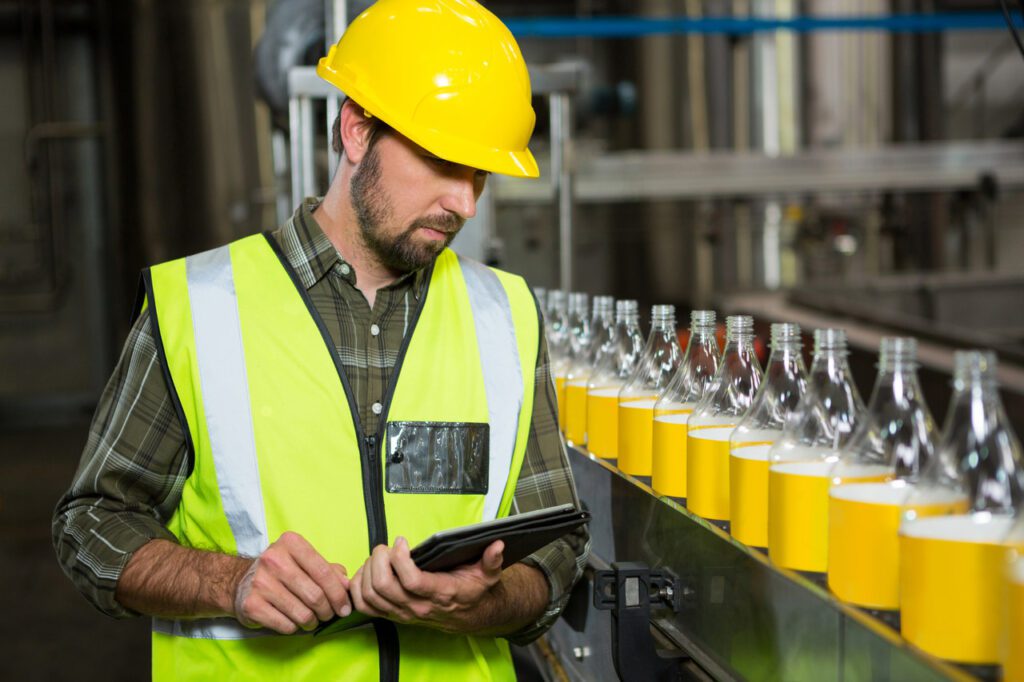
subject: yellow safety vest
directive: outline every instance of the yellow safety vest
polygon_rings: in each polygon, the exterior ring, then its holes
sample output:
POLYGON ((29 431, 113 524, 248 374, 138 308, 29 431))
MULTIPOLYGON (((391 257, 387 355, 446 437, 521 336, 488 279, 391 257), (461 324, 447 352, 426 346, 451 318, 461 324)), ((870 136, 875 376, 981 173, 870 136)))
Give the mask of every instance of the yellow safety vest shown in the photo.
MULTIPOLYGON (((534 400, 534 377, 539 345, 539 315, 530 290, 521 278, 485 267, 446 250, 436 260, 397 361, 376 434, 363 433, 350 388, 327 331, 273 237, 259 234, 208 252, 156 266, 144 273, 148 306, 165 375, 189 441, 193 466, 168 527, 184 546, 255 557, 287 530, 299 532, 330 561, 342 563, 353 574, 376 546, 403 534, 412 546, 439 530, 508 515, 524 455, 534 400)), ((159 679, 273 679, 418 680, 515 679, 507 644, 503 639, 449 635, 433 630, 378 621, 334 635, 282 635, 246 628, 230 617, 198 620, 153 621, 153 677, 159 679)))

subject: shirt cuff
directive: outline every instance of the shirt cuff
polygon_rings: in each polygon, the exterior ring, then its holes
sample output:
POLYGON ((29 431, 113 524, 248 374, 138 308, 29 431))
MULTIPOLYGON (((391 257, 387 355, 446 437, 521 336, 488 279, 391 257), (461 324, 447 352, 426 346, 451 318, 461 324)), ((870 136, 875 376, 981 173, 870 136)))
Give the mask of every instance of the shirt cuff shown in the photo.
POLYGON ((137 550, 154 539, 164 539, 178 543, 177 538, 157 520, 145 514, 125 512, 117 513, 104 513, 99 509, 93 508, 86 511, 80 509, 70 520, 66 514, 54 525, 54 541, 62 566, 82 594, 100 611, 115 618, 126 618, 141 615, 119 604, 115 597, 116 587, 126 565, 137 550), (90 520, 88 524, 76 522, 83 518, 90 520))
POLYGON ((524 646, 539 638, 549 630, 561 614, 576 582, 582 575, 590 545, 589 535, 584 528, 565 539, 561 539, 550 544, 522 560, 522 563, 540 570, 546 577, 549 587, 549 602, 542 615, 532 624, 518 631, 504 637, 513 644, 524 646), (575 543, 580 549, 574 548, 575 543))

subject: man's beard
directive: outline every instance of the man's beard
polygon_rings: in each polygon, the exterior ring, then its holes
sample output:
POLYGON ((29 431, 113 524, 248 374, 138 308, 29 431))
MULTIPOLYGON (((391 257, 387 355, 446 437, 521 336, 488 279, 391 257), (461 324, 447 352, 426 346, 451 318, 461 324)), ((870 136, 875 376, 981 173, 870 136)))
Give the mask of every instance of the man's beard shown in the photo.
POLYGON ((351 178, 350 197, 364 243, 382 265, 396 272, 410 272, 429 265, 443 249, 449 245, 463 225, 465 220, 451 213, 418 219, 396 237, 385 233, 385 228, 392 220, 392 207, 381 186, 381 169, 376 144, 370 148, 351 178), (414 240, 413 236, 417 230, 425 227, 446 233, 446 238, 441 241, 422 242, 414 240))

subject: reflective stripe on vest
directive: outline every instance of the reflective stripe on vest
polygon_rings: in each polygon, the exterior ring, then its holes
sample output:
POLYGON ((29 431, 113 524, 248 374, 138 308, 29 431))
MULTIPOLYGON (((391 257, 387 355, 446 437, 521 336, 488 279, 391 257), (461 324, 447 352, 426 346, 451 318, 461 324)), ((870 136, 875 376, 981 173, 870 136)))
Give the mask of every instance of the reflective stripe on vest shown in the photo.
POLYGON ((186 258, 186 267, 202 393, 204 398, 206 421, 224 510, 235 540, 239 556, 256 557, 268 546, 266 521, 262 501, 252 417, 249 409, 238 409, 250 405, 243 344, 229 247, 225 246, 186 258))
POLYGON ((485 498, 483 520, 496 519, 506 485, 514 452, 520 412, 523 398, 521 389, 514 397, 509 395, 509 387, 522 387, 522 376, 512 315, 506 292, 495 274, 487 266, 459 256, 459 261, 466 284, 474 320, 487 401, 490 432, 489 488, 485 498))
POLYGON ((153 619, 152 630, 159 633, 180 637, 195 639, 235 640, 275 635, 275 632, 262 628, 248 628, 240 624, 236 619, 228 617, 185 620, 153 619))
MULTIPOLYGON (((257 557, 269 544, 261 489, 251 409, 238 409, 238 405, 251 406, 237 299, 229 246, 185 258, 189 299, 192 312, 197 361, 205 417, 223 508, 240 555, 257 557)), ((507 486, 515 451, 523 400, 523 376, 510 303, 502 283, 489 267, 460 256, 459 262, 473 315, 489 420, 489 466, 488 491, 484 498, 483 520, 496 518, 507 486)), ((275 635, 271 630, 246 628, 231 617, 187 620, 153 619, 154 632, 194 639, 233 640, 275 635)))

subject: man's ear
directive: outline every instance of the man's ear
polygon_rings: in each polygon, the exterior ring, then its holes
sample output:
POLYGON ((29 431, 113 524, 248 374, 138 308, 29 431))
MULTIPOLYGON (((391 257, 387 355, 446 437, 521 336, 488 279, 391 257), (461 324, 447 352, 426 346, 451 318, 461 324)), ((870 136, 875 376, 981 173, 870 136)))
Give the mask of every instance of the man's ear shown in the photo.
POLYGON ((345 156, 351 163, 356 164, 360 163, 368 148, 373 121, 354 100, 349 99, 344 102, 341 112, 340 133, 345 156))

